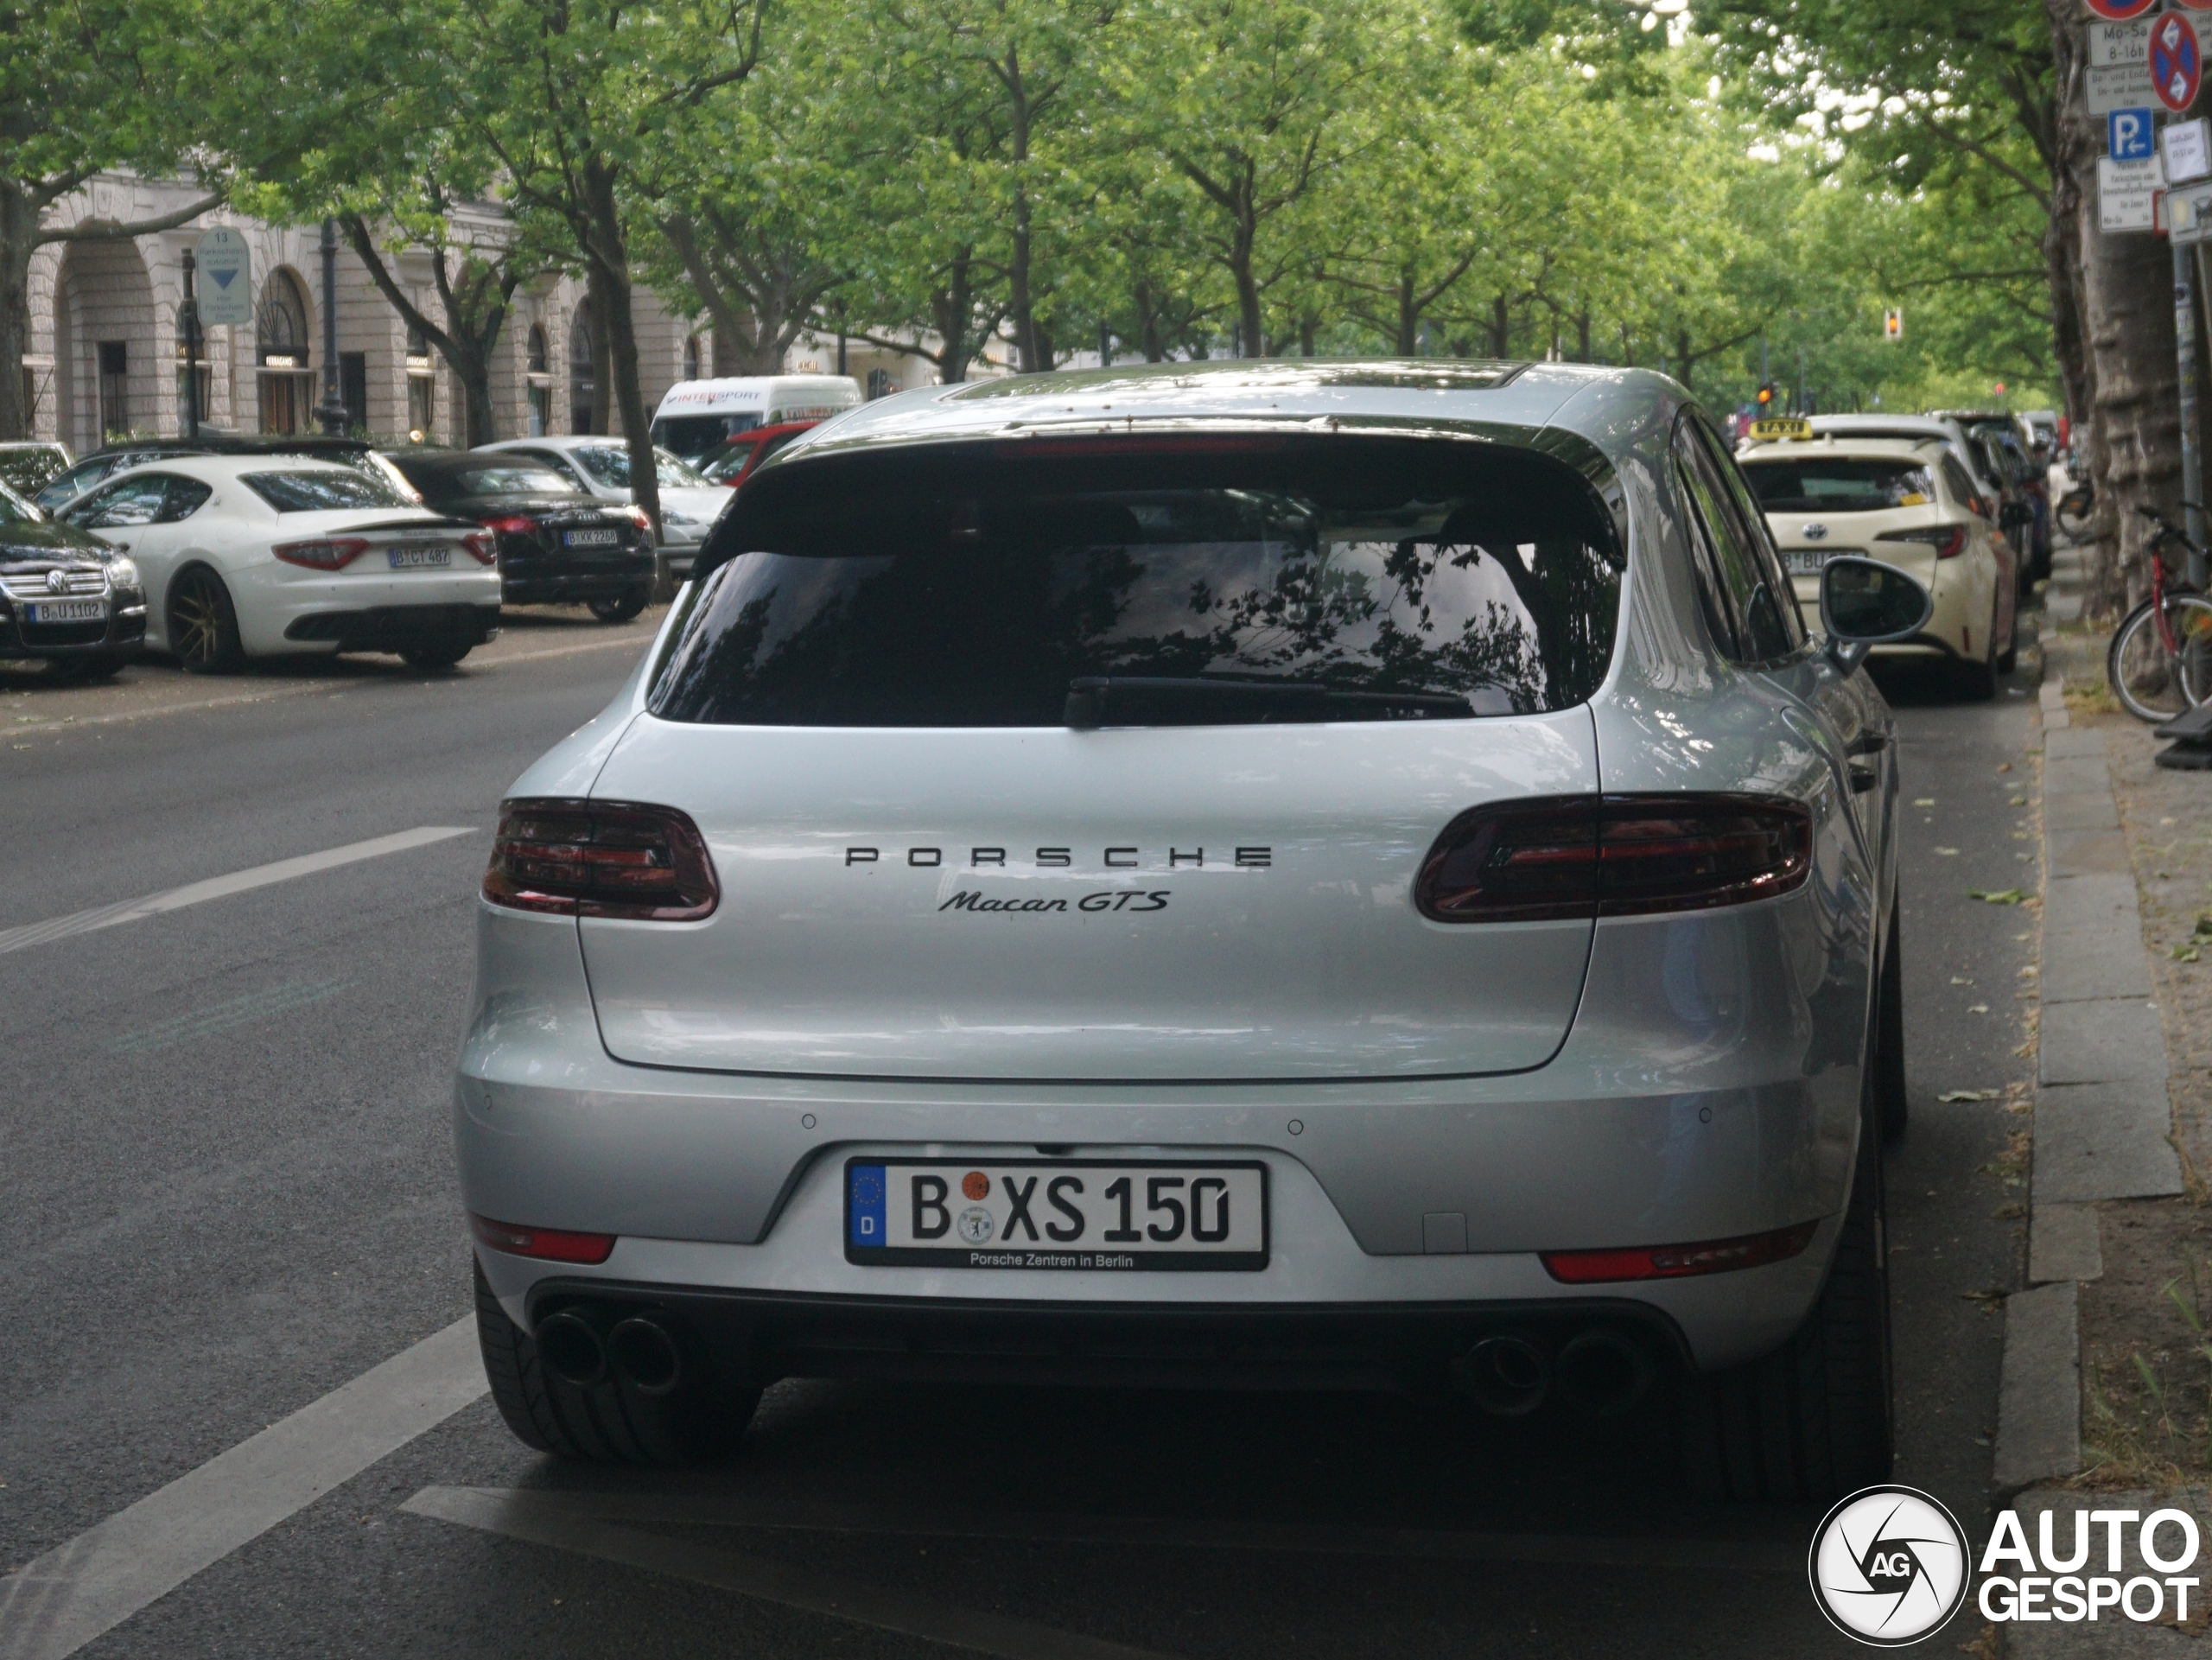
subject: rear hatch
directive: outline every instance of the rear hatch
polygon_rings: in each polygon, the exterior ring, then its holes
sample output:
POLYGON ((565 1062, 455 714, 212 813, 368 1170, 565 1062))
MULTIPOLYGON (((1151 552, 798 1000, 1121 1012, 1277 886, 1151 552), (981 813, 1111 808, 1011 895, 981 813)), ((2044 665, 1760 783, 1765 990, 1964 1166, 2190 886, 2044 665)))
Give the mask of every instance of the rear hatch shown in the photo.
POLYGON ((582 921, 591 989, 609 1051, 632 1063, 775 1073, 1013 1079, 1303 1079, 1503 1072, 1543 1065, 1570 1027, 1590 947, 1589 921, 1438 923, 1416 908, 1416 878, 1440 830, 1472 806, 1598 789, 1589 696, 1606 673, 1618 614, 1619 558, 1604 510, 1580 477, 1544 457, 1501 446, 1345 437, 1071 445, 1065 455, 974 445, 834 456, 761 473, 721 544, 744 549, 700 583, 639 719, 596 781, 594 799, 671 805, 697 824, 720 878, 719 906, 702 922, 582 921))
POLYGON ((1874 558, 1907 570, 1926 583, 1932 582, 1938 544, 1947 531, 1966 527, 1966 512, 1943 504, 1935 480, 1933 462, 1923 455, 1836 453, 1834 445, 1785 445, 1745 457, 1744 467, 1802 601, 1817 606, 1821 570, 1827 560, 1844 554, 1874 558))

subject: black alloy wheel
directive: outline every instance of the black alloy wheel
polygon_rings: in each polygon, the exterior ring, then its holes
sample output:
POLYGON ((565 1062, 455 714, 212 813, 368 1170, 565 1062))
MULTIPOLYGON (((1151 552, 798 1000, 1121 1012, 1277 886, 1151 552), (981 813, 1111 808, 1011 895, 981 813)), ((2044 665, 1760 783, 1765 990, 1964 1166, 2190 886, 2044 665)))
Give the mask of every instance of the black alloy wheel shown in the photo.
POLYGON ((591 599, 586 602, 591 614, 603 623, 618 624, 626 622, 640 614, 648 601, 649 591, 644 588, 636 588, 617 595, 591 599))
POLYGON ((172 583, 168 601, 169 644, 187 672, 203 674, 232 673, 242 667, 245 656, 232 601, 219 576, 202 565, 181 572, 172 583))

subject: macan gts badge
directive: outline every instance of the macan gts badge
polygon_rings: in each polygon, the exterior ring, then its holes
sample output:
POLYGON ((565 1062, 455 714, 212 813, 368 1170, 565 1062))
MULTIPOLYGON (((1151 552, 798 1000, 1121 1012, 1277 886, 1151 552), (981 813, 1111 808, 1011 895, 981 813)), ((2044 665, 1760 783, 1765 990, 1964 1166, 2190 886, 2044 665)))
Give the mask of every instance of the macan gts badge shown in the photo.
POLYGON ((785 1377, 1452 1392, 1482 1413, 1629 1415, 1673 1437, 1699 1490, 1781 1502, 1833 1498, 1887 1478, 1891 1421, 1881 1142, 1903 1130, 1894 721, 1859 659, 1925 623, 1928 595, 1910 576, 1846 550, 1821 562, 1824 639, 1809 630, 1749 487, 1706 416, 1663 375, 1570 365, 1233 363, 1142 366, 930 388, 857 407, 795 438, 736 492, 631 684, 511 787, 481 892, 476 998, 457 1073, 454 1124, 493 1398, 524 1441, 573 1458, 681 1464, 730 1449, 768 1385, 785 1377))

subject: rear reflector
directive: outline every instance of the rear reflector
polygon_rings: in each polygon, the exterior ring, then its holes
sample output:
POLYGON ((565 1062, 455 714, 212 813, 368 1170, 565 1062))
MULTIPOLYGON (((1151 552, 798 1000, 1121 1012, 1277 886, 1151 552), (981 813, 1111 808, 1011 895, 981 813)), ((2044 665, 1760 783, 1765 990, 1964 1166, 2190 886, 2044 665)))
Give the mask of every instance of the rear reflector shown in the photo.
POLYGON ((279 561, 307 568, 325 570, 337 570, 370 548, 367 540, 353 537, 312 539, 273 545, 271 551, 279 561))
POLYGON ((486 1247, 508 1254, 556 1262, 595 1265, 607 1261, 618 1236, 604 1234, 528 1228, 498 1222, 471 1213, 470 1221, 474 1237, 486 1247))
POLYGON ((1790 799, 1745 795, 1652 795, 1552 798, 1474 809, 1452 821, 1425 858, 1414 893, 1421 913, 1439 923, 1498 922, 1635 915, 1745 903, 1790 891, 1803 883, 1810 866, 1811 822, 1808 810, 1790 799))
POLYGON ((1692 1244, 1605 1250, 1541 1253, 1544 1266, 1554 1279, 1571 1285, 1700 1275, 1761 1266, 1796 1257, 1807 1248, 1817 1230, 1817 1222, 1808 1222, 1770 1233, 1692 1244))
POLYGON ((695 921, 711 914, 719 901, 718 884, 708 849, 692 821, 679 811, 653 805, 520 798, 505 803, 481 893, 487 900, 501 906, 554 914, 663 921, 695 921))

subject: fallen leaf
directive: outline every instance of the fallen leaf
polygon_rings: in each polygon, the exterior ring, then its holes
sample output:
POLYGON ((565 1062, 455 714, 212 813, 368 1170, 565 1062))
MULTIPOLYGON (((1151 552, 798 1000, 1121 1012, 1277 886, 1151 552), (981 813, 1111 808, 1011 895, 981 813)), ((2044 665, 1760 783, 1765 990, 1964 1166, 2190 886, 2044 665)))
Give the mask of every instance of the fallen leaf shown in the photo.
POLYGON ((2015 796, 2008 798, 2008 805, 2015 807, 2027 805, 2027 798, 2020 796, 2015 796))
POLYGON ((1960 851, 1957 848, 1938 846, 1934 849, 1934 852, 1940 856, 1956 856, 1960 851))
POLYGON ((1921 798, 1914 799, 1912 805, 1920 807, 1932 807, 1937 805, 1936 798, 1921 798))
POLYGON ((1971 979, 1955 976, 1950 977, 1950 984, 1955 985, 1970 985, 1975 983, 1971 979))
POLYGON ((2007 762, 1999 764, 1996 770, 2000 773, 2009 773, 2012 770, 2011 763, 2007 762))
POLYGON ((2196 963, 2201 961, 2201 951, 2194 945, 2183 944, 2170 948, 2169 957, 2173 960, 2184 963, 2196 963))
POLYGON ((1977 1004, 1969 1006, 1967 1012, 1980 1014, 1989 1013, 1989 1007, 1986 1004, 1977 1004))
POLYGON ((1967 897, 1987 903, 2009 906, 2021 904, 2026 896, 2019 888, 1993 891, 1968 890, 1967 897))
POLYGON ((2018 976, 2022 977, 2035 976, 2039 976, 2039 965, 2031 964, 2024 967, 2018 970, 2018 976))
POLYGON ((1941 1093, 1937 1098, 1940 1103, 1949 1103, 1976 1102, 1999 1098, 2001 1092, 1994 1089, 1955 1090, 1941 1093))

